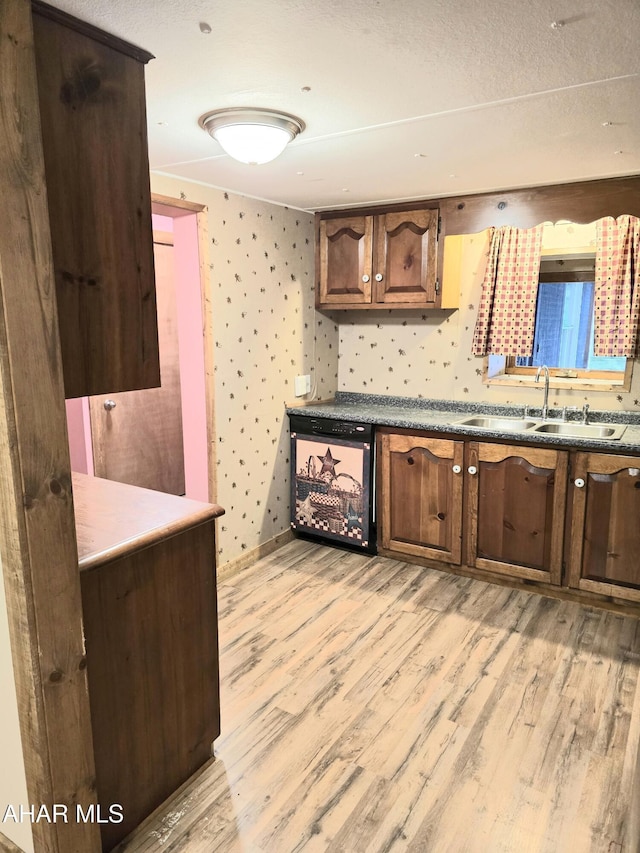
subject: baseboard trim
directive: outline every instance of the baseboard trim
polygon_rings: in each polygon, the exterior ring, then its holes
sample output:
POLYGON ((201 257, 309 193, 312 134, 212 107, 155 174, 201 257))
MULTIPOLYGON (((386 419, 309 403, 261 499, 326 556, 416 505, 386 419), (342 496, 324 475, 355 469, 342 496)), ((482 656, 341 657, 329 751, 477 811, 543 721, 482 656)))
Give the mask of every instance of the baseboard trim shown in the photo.
POLYGON ((294 535, 291 529, 288 529, 238 557, 218 567, 217 574, 218 583, 223 583, 236 576, 259 559, 267 556, 294 539, 294 535))
POLYGON ((571 601, 583 605, 607 610, 640 619, 640 606, 637 602, 627 601, 613 596, 607 597, 584 590, 578 590, 546 583, 499 574, 469 566, 445 563, 434 559, 405 554, 398 551, 378 547, 378 556, 398 560, 448 573, 462 576, 566 601, 571 601))
POLYGON ((24 851, 8 838, 0 831, 0 849, 1 853, 24 853, 24 851))

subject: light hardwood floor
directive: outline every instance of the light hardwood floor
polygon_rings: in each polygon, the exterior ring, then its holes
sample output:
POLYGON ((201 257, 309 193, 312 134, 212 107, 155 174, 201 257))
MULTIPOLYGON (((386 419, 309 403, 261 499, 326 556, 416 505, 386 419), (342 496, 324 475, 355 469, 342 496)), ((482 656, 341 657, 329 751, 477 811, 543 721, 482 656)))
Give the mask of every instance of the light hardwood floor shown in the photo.
POLYGON ((223 732, 215 747, 216 759, 118 849, 130 853, 188 853, 267 851, 271 853, 414 851, 437 853, 636 851, 625 836, 640 728, 640 622, 636 619, 382 558, 350 553, 295 540, 219 587, 223 732))

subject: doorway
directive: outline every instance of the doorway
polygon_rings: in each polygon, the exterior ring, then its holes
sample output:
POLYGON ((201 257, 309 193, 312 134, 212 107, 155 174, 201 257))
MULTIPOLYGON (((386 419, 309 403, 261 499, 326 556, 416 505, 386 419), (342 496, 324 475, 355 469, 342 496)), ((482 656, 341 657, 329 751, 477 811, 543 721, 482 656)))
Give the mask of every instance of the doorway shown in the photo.
POLYGON ((153 194, 152 199, 162 387, 67 401, 70 449, 73 470, 203 501, 215 500, 214 482, 212 326, 208 299, 207 226, 204 206, 153 194))

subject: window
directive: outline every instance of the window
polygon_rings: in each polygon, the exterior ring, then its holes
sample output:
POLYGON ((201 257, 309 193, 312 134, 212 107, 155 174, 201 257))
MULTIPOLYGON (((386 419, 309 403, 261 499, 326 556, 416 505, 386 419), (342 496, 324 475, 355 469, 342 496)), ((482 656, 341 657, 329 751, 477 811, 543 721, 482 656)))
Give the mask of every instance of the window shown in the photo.
POLYGON ((535 376, 537 368, 544 364, 549 368, 552 379, 559 385, 570 387, 574 385, 604 390, 627 387, 630 380, 631 361, 623 357, 594 356, 594 298, 595 254, 545 257, 541 260, 532 357, 488 357, 488 380, 507 383, 511 380, 519 383, 535 376))

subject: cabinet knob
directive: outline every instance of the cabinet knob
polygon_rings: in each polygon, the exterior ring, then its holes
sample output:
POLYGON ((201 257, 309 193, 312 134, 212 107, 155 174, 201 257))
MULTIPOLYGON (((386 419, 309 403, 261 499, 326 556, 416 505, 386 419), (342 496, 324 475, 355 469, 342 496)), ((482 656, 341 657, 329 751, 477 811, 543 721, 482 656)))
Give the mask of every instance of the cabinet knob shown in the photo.
POLYGON ((459 464, 455 464, 452 466, 452 470, 454 474, 458 474, 461 473, 462 468, 461 467, 459 464))
POLYGON ((375 279, 377 282, 381 282, 383 279, 383 275, 380 273, 379 273, 375 275, 375 279))
POLYGON ((370 277, 368 274, 364 274, 362 277, 362 281, 365 283, 369 282, 370 281, 370 277))
POLYGON ((574 485, 578 488, 583 488, 585 484, 585 480, 581 478, 576 478, 574 482, 574 485))
POLYGON ((467 470, 470 475, 474 475, 477 474, 477 467, 472 465, 473 466, 469 466, 467 470))
POLYGON ((105 410, 108 412, 112 410, 116 407, 116 403, 114 400, 108 399, 106 400, 105 400, 103 405, 105 410))

